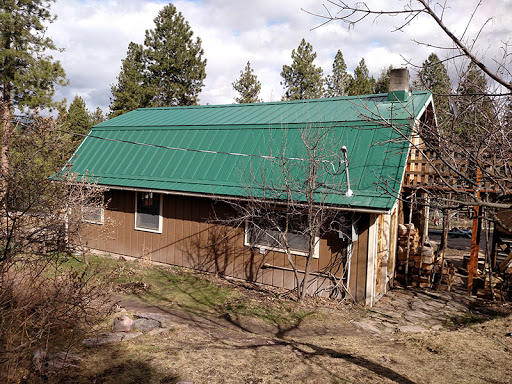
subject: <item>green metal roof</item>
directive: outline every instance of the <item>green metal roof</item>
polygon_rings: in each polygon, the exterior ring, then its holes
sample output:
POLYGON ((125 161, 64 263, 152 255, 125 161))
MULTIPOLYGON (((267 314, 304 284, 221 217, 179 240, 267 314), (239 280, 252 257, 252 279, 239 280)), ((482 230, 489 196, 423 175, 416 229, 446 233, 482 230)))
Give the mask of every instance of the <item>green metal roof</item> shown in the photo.
MULTIPOLYGON (((401 128, 405 133, 410 132, 414 119, 418 119, 431 99, 429 92, 414 92, 407 102, 388 102, 386 94, 377 95, 268 103, 138 109, 96 125, 80 146, 71 160, 73 173, 92 176, 101 185, 125 188, 134 188, 214 195, 243 197, 249 194, 263 194, 260 184, 279 184, 281 176, 273 161, 263 156, 281 156, 304 159, 308 157, 301 136, 306 129, 325 130, 325 150, 339 150, 343 146, 347 147, 351 188, 354 193, 351 197, 345 195, 346 174, 339 175, 329 182, 340 186, 339 191, 319 194, 316 199, 335 205, 375 209, 390 209, 397 199, 378 186, 386 185, 386 190, 399 191, 407 156, 408 144, 392 126, 401 128)), ((304 178, 303 161, 290 160, 293 176, 300 182, 304 178)), ((321 177, 329 178, 330 171, 326 170, 321 177)), ((296 198, 304 199, 298 191, 296 198)))

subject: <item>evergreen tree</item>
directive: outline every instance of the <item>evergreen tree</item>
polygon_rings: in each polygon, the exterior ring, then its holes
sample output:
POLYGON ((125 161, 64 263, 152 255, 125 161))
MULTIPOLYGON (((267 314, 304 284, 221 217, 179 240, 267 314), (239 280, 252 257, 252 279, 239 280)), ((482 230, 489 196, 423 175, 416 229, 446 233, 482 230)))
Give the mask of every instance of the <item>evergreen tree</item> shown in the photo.
POLYGON ((365 62, 364 58, 362 58, 359 63, 354 72, 354 77, 350 87, 349 94, 350 96, 359 95, 365 95, 374 93, 375 79, 370 74, 365 62))
POLYGON ((314 51, 311 44, 302 39, 297 51, 292 50, 292 62, 291 66, 283 65, 283 69, 281 73, 283 80, 282 84, 286 90, 284 98, 288 100, 307 99, 319 98, 322 96, 323 82, 323 70, 319 67, 315 66, 313 62, 317 55, 314 51))
POLYGON ((236 97, 235 100, 238 103, 257 103, 262 101, 258 98, 261 88, 261 83, 257 80, 257 76, 255 75, 253 70, 250 65, 249 60, 244 70, 240 72, 240 77, 236 81, 232 83, 233 88, 240 94, 240 97, 236 97))
POLYGON ((204 53, 199 38, 193 39, 193 32, 181 13, 177 11, 174 5, 168 4, 159 13, 155 20, 155 29, 146 31, 145 46, 144 54, 147 67, 148 89, 151 95, 151 106, 173 106, 194 105, 198 103, 198 96, 204 84, 206 59, 201 59, 204 53))
POLYGON ((137 44, 130 42, 128 49, 126 58, 122 62, 121 71, 117 78, 117 83, 111 86, 112 96, 109 116, 114 117, 138 108, 149 106, 150 94, 146 85, 147 81, 145 77, 144 50, 142 45, 137 44))
POLYGON ((382 69, 380 77, 376 81, 374 89, 374 93, 386 93, 389 91, 390 73, 393 68, 392 64, 386 69, 382 69))
MULTIPOLYGON (((84 101, 80 96, 76 95, 73 101, 70 105, 67 115, 66 121, 69 125, 69 131, 85 135, 89 132, 92 127, 92 122, 84 101)), ((84 139, 80 135, 79 140, 84 139)))
POLYGON ((343 57, 342 51, 338 50, 333 63, 332 70, 332 75, 327 75, 325 82, 326 87, 325 96, 328 97, 336 97, 345 96, 348 94, 349 86, 351 82, 351 77, 346 71, 347 67, 343 57))
POLYGON ((476 140, 482 139, 479 135, 485 134, 486 130, 485 127, 493 122, 495 118, 492 101, 488 95, 488 91, 486 79, 481 69, 471 62, 468 67, 457 89, 457 98, 456 102, 457 114, 457 119, 455 129, 458 134, 461 141, 469 145, 476 140))
POLYGON ((100 107, 99 108, 98 106, 94 112, 89 114, 89 116, 91 123, 91 127, 102 122, 106 120, 106 118, 102 111, 100 107))
POLYGON ((450 80, 446 68, 435 53, 431 53, 427 59, 423 63, 422 67, 417 76, 413 84, 413 88, 419 90, 429 90, 433 95, 437 118, 440 127, 445 127, 450 122, 451 118, 450 114, 449 97, 451 93, 451 87, 450 80))
POLYGON ((57 50, 51 38, 45 35, 48 24, 54 21, 56 17, 51 14, 50 5, 55 0, 7 0, 0 3, 0 73, 0 92, 2 100, 12 107, 25 108, 46 107, 56 105, 51 100, 57 85, 66 85, 65 73, 61 65, 45 52, 57 50))

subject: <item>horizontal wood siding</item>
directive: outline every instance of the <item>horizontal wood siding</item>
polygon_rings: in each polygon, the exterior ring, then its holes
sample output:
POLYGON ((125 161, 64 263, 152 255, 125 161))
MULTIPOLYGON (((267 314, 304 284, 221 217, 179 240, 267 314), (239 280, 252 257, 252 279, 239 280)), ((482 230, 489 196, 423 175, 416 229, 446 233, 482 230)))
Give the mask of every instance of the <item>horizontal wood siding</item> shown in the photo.
MULTIPOLYGON (((111 190, 106 194, 108 208, 105 213, 105 225, 89 224, 84 236, 88 247, 108 253, 124 255, 195 269, 293 290, 296 286, 295 277, 286 255, 281 252, 267 250, 262 254, 258 248, 244 246, 244 228, 236 228, 212 222, 211 217, 228 217, 234 213, 228 204, 204 198, 163 195, 163 226, 161 234, 135 230, 135 192, 111 190)), ((319 259, 313 258, 311 265, 311 272, 316 274, 308 289, 310 293, 320 290, 326 295, 330 294, 333 280, 322 277, 329 274, 341 279, 344 273, 341 258, 346 257, 346 242, 339 238, 338 233, 332 233, 319 240, 319 259)), ((292 260, 302 272, 305 267, 306 257, 294 255, 292 260)), ((362 245, 358 251, 361 256, 365 253, 362 245)), ((352 260, 358 265, 360 259, 356 258, 352 260)), ((364 275, 358 278, 365 280, 364 275)))

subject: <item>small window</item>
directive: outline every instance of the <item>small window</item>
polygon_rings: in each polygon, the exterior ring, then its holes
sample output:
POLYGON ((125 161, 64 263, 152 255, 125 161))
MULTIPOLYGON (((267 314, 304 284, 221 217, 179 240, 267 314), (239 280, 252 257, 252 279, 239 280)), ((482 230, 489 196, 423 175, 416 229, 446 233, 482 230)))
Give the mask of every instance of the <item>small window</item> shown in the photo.
POLYGON ((82 220, 89 223, 104 225, 104 194, 102 193, 100 194, 91 194, 86 201, 82 207, 82 220))
POLYGON ((103 207, 91 206, 84 206, 82 210, 82 217, 85 222, 103 225, 104 223, 104 209, 103 207))
POLYGON ((162 198, 161 194, 152 192, 136 192, 135 230, 147 231, 151 232, 162 233, 162 198))
MULTIPOLYGON (((261 219, 256 219, 246 223, 245 246, 257 247, 261 250, 272 250, 281 252, 285 252, 283 245, 285 239, 282 237, 285 236, 292 253, 298 255, 308 255, 310 236, 301 232, 305 224, 298 220, 293 220, 290 226, 288 233, 284 235, 280 232, 278 228, 267 220, 261 219)), ((315 246, 313 257, 316 258, 319 256, 315 246)), ((284 228, 284 223, 280 223, 281 228, 284 228)), ((314 243, 318 244, 318 240, 314 243)))

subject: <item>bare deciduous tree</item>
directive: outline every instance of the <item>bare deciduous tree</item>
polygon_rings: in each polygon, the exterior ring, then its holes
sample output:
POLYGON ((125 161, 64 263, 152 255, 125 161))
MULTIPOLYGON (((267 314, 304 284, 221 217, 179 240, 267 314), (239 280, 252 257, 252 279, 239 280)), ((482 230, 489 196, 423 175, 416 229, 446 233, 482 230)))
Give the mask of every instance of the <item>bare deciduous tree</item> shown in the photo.
POLYGON ((2 172, 0 214, 0 361, 4 366, 0 374, 1 382, 16 382, 20 367, 28 365, 24 362, 36 348, 50 349, 65 336, 64 340, 73 341, 83 328, 102 311, 102 303, 105 297, 90 271, 80 272, 61 268, 61 264, 81 248, 80 233, 85 225, 83 217, 104 208, 102 189, 88 180, 69 173, 59 173, 68 153, 70 139, 57 130, 59 122, 36 115, 24 118, 16 118, 9 114, 9 121, 3 121, 2 172))
MULTIPOLYGON (((475 25, 476 16, 483 6, 483 1, 478 1, 468 16, 468 22, 462 31, 456 32, 447 24, 448 14, 453 11, 451 1, 437 2, 426 0, 410 0, 395 9, 387 2, 382 10, 374 8, 365 2, 349 2, 331 0, 321 13, 315 13, 326 22, 344 22, 352 29, 366 20, 393 17, 393 21, 400 20, 392 31, 401 31, 425 17, 431 20, 445 36, 448 43, 443 44, 438 37, 435 41, 413 41, 432 50, 443 52, 444 56, 439 62, 430 62, 431 67, 448 64, 456 85, 440 94, 431 89, 440 106, 450 106, 438 121, 440 125, 417 125, 418 133, 422 141, 411 140, 411 170, 406 181, 413 189, 420 190, 425 197, 422 202, 449 215, 453 211, 465 212, 474 219, 473 230, 472 251, 469 269, 468 290, 470 290, 477 266, 479 225, 475 224, 477 218, 499 223, 503 227, 512 230, 498 215, 499 210, 512 208, 511 140, 510 111, 510 96, 512 92, 512 58, 509 51, 509 41, 501 41, 495 57, 489 57, 488 51, 479 49, 478 40, 492 19, 487 19, 480 25, 475 25)), ((416 63, 408 62, 421 73, 426 69, 416 63)), ((380 117, 368 115, 367 118, 377 121, 380 117)))
POLYGON ((350 215, 329 203, 334 195, 351 193, 347 181, 345 165, 347 161, 345 149, 336 147, 333 143, 341 143, 332 129, 310 125, 300 129, 299 143, 287 146, 287 129, 280 129, 279 136, 280 148, 269 149, 269 153, 252 162, 249 174, 241 177, 246 189, 246 197, 241 201, 228 200, 236 214, 228 219, 229 224, 238 227, 246 227, 248 244, 264 252, 271 250, 285 253, 289 264, 295 278, 295 288, 299 301, 309 294, 317 294, 321 292, 308 290, 314 280, 321 278, 330 280, 332 284, 320 291, 328 290, 332 298, 346 294, 346 268, 347 254, 339 255, 320 271, 312 273, 311 267, 313 258, 318 257, 319 240, 327 233, 344 234, 346 242, 352 240, 346 234, 351 222, 350 215))

